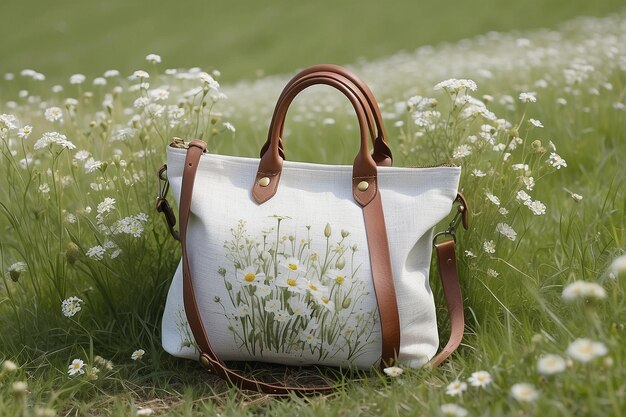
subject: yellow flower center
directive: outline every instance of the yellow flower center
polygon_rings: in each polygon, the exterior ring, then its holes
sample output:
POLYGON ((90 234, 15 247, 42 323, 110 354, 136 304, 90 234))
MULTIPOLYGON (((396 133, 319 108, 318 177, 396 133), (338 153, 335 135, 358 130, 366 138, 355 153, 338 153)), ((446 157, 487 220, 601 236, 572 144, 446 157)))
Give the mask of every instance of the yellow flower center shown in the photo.
POLYGON ((328 304, 329 300, 329 298, 325 296, 323 296, 322 298, 321 296, 321 301, 326 304, 328 304))
POLYGON ((256 277, 254 273, 248 272, 250 273, 245 274, 244 279, 247 282, 252 282, 254 281, 256 277))
POLYGON ((289 263, 291 264, 288 264, 289 269, 294 270, 292 271, 296 271, 298 268, 299 267, 295 264, 289 263))
POLYGON ((309 283, 308 285, 309 289, 311 289, 312 291, 316 291, 319 289, 313 284, 309 283))
POLYGON ((336 277, 336 281, 338 284, 342 284, 344 282, 345 278, 344 276, 338 276, 336 277))
POLYGON ((290 286, 296 286, 296 280, 291 278, 288 278, 287 280, 287 284, 290 286))

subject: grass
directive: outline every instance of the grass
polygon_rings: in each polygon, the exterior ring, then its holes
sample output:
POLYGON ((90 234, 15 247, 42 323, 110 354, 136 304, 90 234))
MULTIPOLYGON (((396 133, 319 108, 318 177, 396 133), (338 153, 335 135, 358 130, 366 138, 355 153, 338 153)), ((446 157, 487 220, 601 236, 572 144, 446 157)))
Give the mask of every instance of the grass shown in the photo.
MULTIPOLYGON (((18 128, 31 123, 34 133, 26 140, 19 139, 15 128, 3 133, 0 199, 0 262, 3 271, 0 294, 0 360, 13 360, 20 368, 0 375, 0 415, 43 415, 47 407, 59 415, 134 416, 138 407, 150 407, 160 415, 305 415, 441 415, 441 404, 459 403, 473 415, 624 415, 625 391, 623 324, 625 320, 624 275, 612 280, 607 273, 608 265, 626 249, 626 206, 624 161, 626 74, 624 15, 603 19, 576 20, 558 28, 559 36, 547 31, 481 36, 465 41, 355 64, 352 68, 371 84, 384 109, 398 166, 446 161, 465 144, 472 153, 455 161, 463 166, 462 190, 470 199, 472 218, 470 231, 460 233, 460 246, 478 257, 459 256, 466 302, 467 333, 460 351, 439 369, 406 370, 400 378, 390 379, 372 375, 349 382, 334 395, 280 400, 253 393, 240 393, 202 371, 195 363, 169 357, 160 347, 160 316, 180 249, 153 208, 157 169, 164 159, 163 149, 172 136, 204 138, 215 152, 252 156, 259 150, 275 100, 286 78, 274 77, 223 86, 230 99, 202 107, 203 93, 185 98, 183 92, 203 84, 196 80, 181 80, 164 74, 161 66, 150 68, 152 88, 167 84, 171 96, 164 103, 183 101, 183 118, 173 127, 165 117, 132 105, 136 98, 149 94, 144 90, 134 91, 124 77, 112 77, 106 87, 65 84, 63 93, 49 93, 52 81, 38 82, 24 78, 1 82, 5 99, 15 102, 0 104, 0 112, 16 115, 18 128), (468 94, 485 100, 489 109, 512 124, 495 130, 493 141, 508 144, 513 136, 523 139, 508 160, 484 140, 468 141, 485 123, 497 127, 501 122, 461 117, 462 108, 451 106, 451 98, 468 94), (537 359, 548 352, 567 357, 566 349, 573 340, 584 337, 601 341, 609 353, 586 364, 575 360, 563 373, 547 377, 536 371, 537 359), (85 161, 75 162, 76 151, 32 148, 44 132, 58 131, 105 166, 85 173, 85 161), (578 280, 593 282, 605 289, 607 298, 567 303, 562 299, 563 287, 578 280), (490 372, 494 382, 484 390, 471 387, 460 398, 446 395, 445 386, 480 369, 490 372), (442 117, 416 127, 413 113, 431 110, 417 106, 407 113, 405 100, 414 95, 436 96, 442 117), (99 226, 142 212, 149 214, 139 238, 128 234, 106 235, 99 226), (97 379, 67 376, 67 367, 75 357, 95 366, 98 355, 114 362, 111 371, 101 364, 97 379), (434 84, 449 77, 474 78, 478 91, 433 91, 434 84), (541 392, 538 401, 517 403, 509 393, 512 385, 527 381, 541 392), (116 258, 91 259, 85 253, 109 239, 123 252, 116 258), (546 205, 546 215, 535 215, 514 197, 521 188, 546 205), (70 319, 61 314, 61 301, 74 294, 85 300, 82 310, 70 319), (99 223, 96 208, 107 196, 116 198, 116 210, 99 223), (549 165, 550 139, 569 166, 557 170, 549 165), (514 164, 526 163, 536 183, 532 191, 526 190, 522 172, 512 169, 514 164), (45 120, 42 108, 63 107, 63 124, 45 120), (518 234, 513 242, 495 230, 500 221, 511 225, 518 234), (537 91, 537 103, 521 103, 517 96, 523 91, 537 91), (16 262, 26 262, 27 270, 17 275, 3 272, 16 262), (146 356, 136 363, 129 358, 138 347, 146 350, 146 356), (487 255, 482 243, 493 239, 497 252, 487 255), (228 120, 238 128, 234 136, 222 126, 228 120), (28 393, 13 388, 18 381, 27 381, 28 393), (486 192, 499 196, 500 207, 486 199, 486 192), (542 121, 544 129, 531 126, 530 117, 542 121), (31 97, 17 98, 26 84, 31 97), (114 97, 106 97, 116 85, 122 88, 114 97), (23 169, 20 160, 30 154, 32 158, 23 169), (567 190, 584 196, 578 203, 567 190), (483 177, 472 175, 474 169, 489 174, 483 177), (79 99, 65 108, 67 97, 79 99)), ((321 89, 298 98, 290 114, 286 141, 289 159, 349 163, 355 149, 353 114, 339 96, 321 89), (335 124, 321 123, 331 116, 335 124)), ((439 303, 442 335, 447 331, 440 288, 434 278, 432 282, 439 303)))
POLYGON ((373 59, 403 50, 413 50, 418 46, 458 40, 484 32, 549 27, 578 15, 602 16, 624 6, 620 0, 604 0, 592 2, 557 0, 549 1, 531 0, 504 5, 494 0, 480 0, 472 2, 399 0, 390 4, 382 2, 342 1, 293 2, 286 0, 275 0, 271 2, 187 1, 182 4, 163 0, 86 2, 78 0, 61 0, 50 6, 34 1, 3 1, 0 5, 0 15, 4 17, 0 29, 2 59, 0 73, 32 68, 47 75, 52 82, 65 81, 70 74, 80 72, 94 78, 112 67, 127 73, 146 65, 142 57, 149 53, 159 53, 171 65, 183 67, 199 66, 205 69, 219 68, 227 81, 257 78, 258 74, 290 73, 295 69, 323 62, 348 64, 362 58, 373 59))

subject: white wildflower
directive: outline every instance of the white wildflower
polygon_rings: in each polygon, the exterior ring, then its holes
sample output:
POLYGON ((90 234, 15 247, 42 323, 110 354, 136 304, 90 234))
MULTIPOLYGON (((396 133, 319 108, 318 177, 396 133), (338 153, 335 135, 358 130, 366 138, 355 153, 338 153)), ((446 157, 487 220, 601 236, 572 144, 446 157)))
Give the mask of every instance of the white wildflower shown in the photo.
POLYGON ((517 383, 511 387, 511 394, 516 401, 523 402, 533 402, 537 400, 539 396, 539 392, 535 388, 533 385, 526 383, 517 383))
POLYGON ((146 57, 146 61, 152 64, 156 64, 161 63, 161 56, 156 54, 148 54, 146 57))
POLYGON ((440 409, 441 413, 445 416, 456 417, 465 417, 468 415, 468 411, 464 408, 456 404, 451 403, 441 404, 440 409))
POLYGON ((149 74, 145 71, 141 70, 137 70, 129 77, 131 80, 138 79, 149 79, 149 74))
POLYGON ((220 86, 219 84, 212 76, 205 72, 203 72, 199 74, 198 78, 205 83, 205 85, 209 87, 209 89, 214 90, 218 90, 220 86))
POLYGON ((468 382, 471 386, 483 388, 487 387, 492 381, 492 377, 488 372, 484 371, 477 371, 472 373, 470 377, 468 378, 468 382))
POLYGON ((471 150, 470 146, 466 144, 462 144, 455 149, 453 153, 453 158, 456 159, 460 159, 468 156, 471 154, 471 150))
POLYGON ((496 227, 497 231, 501 234, 507 238, 512 241, 516 241, 517 234, 513 228, 509 225, 505 223, 498 223, 496 227))
POLYGON ((487 192, 485 197, 495 205, 498 206, 500 205, 500 201, 498 197, 492 194, 487 192))
POLYGON ((609 267, 609 275, 612 279, 616 279, 622 274, 626 274, 626 253, 614 259, 609 267))
POLYGON ((393 367, 388 367, 383 369, 384 373, 389 376, 392 377, 396 377, 400 376, 403 372, 403 369, 395 366, 391 366, 393 367))
POLYGON ((104 253, 105 255, 106 249, 100 245, 96 245, 88 250, 86 253, 87 256, 95 260, 102 260, 104 253))
POLYGON ((494 240, 490 240, 488 241, 484 241, 483 246, 483 248, 485 252, 491 254, 495 253, 496 247, 494 242, 492 241, 494 240))
POLYGON ((465 256, 469 258, 476 258, 477 256, 470 250, 465 250, 465 256))
POLYGON ((449 79, 439 83, 434 86, 434 89, 437 90, 444 89, 452 93, 460 92, 463 89, 468 89, 474 92, 477 88, 477 84, 473 80, 465 79, 449 79))
POLYGON ((228 122, 224 122, 223 125, 225 129, 234 133, 236 132, 236 130, 234 126, 230 123, 228 122))
POLYGON ((516 199, 521 202, 524 203, 530 202, 532 201, 531 196, 526 193, 525 191, 521 190, 516 193, 516 199))
POLYGON ((554 152, 552 152, 549 157, 547 161, 548 165, 549 164, 558 170, 562 167, 567 167, 567 164, 565 160, 560 156, 554 152))
POLYGON ((137 360, 141 360, 145 354, 145 350, 143 349, 138 349, 133 352, 131 356, 131 359, 137 361, 137 360))
POLYGON ((50 192, 50 188, 49 184, 45 183, 44 183, 40 185, 38 189, 40 193, 41 193, 45 194, 50 192))
POLYGON ((454 396, 461 395, 466 389, 467 391, 467 383, 456 380, 448 385, 446 388, 446 394, 450 396, 454 396))
POLYGON ((531 211, 534 215, 542 215, 546 213, 546 207, 541 201, 537 200, 530 202, 526 202, 525 204, 531 211))
POLYGON ((115 206, 116 200, 112 198, 108 197, 98 204, 97 209, 98 214, 102 214, 110 212, 115 209, 115 206))
POLYGON ((75 296, 71 296, 63 301, 61 306, 62 314, 66 317, 70 318, 77 314, 82 308, 83 300, 75 296))
POLYGON ((534 189, 535 183, 534 178, 531 176, 526 177, 526 176, 522 178, 522 180, 524 184, 529 191, 531 191, 534 189))
POLYGON ((102 77, 97 77, 92 81, 93 85, 98 86, 103 86, 107 84, 107 82, 106 78, 102 77))
POLYGON ((84 83, 86 79, 85 75, 81 74, 75 74, 71 75, 69 80, 70 84, 74 84, 76 85, 84 83))
POLYGON ((529 118, 529 123, 538 128, 542 128, 544 127, 542 123, 539 120, 531 118, 530 120, 529 118))
POLYGON ((91 157, 90 156, 86 162, 85 160, 84 168, 86 173, 91 173, 96 171, 102 167, 103 166, 103 162, 102 161, 98 161, 91 157))
POLYGON ((146 107, 149 103, 149 99, 146 97, 138 97, 133 103, 133 107, 137 108, 139 108, 137 109, 146 107))
POLYGON ((480 170, 476 169, 474 169, 471 175, 477 177, 483 177, 487 175, 487 174, 480 170))
POLYGON ((73 376, 79 374, 81 375, 85 373, 84 369, 83 369, 85 365, 83 361, 79 359, 74 359, 68 368, 68 374, 69 376, 73 376))
POLYGON ((109 78, 116 77, 120 75, 120 73, 118 70, 114 69, 111 69, 104 72, 104 76, 105 78, 109 78))
POLYGON ((489 268, 487 271, 487 275, 491 276, 489 277, 497 278, 499 275, 499 273, 493 269, 489 268))
POLYGON ((149 94, 150 98, 151 98, 155 101, 163 101, 168 99, 170 94, 168 90, 165 88, 158 88, 150 91, 149 94))
POLYGON ((497 211, 502 215, 505 216, 509 214, 509 212, 506 208, 502 207, 497 211))
POLYGON ((152 416, 150 415, 154 414, 154 410, 146 407, 147 408, 139 408, 137 411, 136 415, 139 416, 152 416))
POLYGON ((65 149, 74 150, 76 147, 72 142, 68 140, 66 136, 57 132, 47 132, 34 144, 34 149, 37 150, 47 147, 51 145, 58 145, 65 149))
POLYGON ((594 341, 586 338, 579 338, 570 343, 567 349, 567 354, 574 360, 585 363, 599 357, 604 356, 609 352, 603 342, 594 341))
POLYGON ((603 287, 596 283, 581 281, 576 281, 563 288, 562 297, 564 301, 570 302, 578 300, 591 300, 595 299, 598 300, 605 299, 607 295, 603 287))
POLYGON ((74 156, 74 160, 78 161, 82 161, 87 159, 90 155, 89 151, 85 150, 80 150, 76 152, 74 156))
POLYGON ((18 130, 18 137, 22 139, 28 139, 28 138, 32 132, 32 126, 28 125, 26 125, 18 130))
POLYGON ((519 96, 519 100, 524 103, 533 103, 537 101, 536 96, 536 92, 521 92, 519 96))
POLYGON ((539 374, 546 375, 552 375, 563 372, 566 368, 566 362, 561 356, 553 354, 548 354, 541 356, 537 362, 537 370, 539 374))

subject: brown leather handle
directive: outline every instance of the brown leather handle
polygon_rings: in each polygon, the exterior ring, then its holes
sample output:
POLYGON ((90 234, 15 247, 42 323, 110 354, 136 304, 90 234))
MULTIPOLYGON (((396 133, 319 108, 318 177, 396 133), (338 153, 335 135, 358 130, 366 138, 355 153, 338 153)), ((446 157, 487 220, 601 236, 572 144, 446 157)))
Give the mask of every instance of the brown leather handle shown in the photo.
POLYGON ((252 195, 259 204, 266 202, 276 193, 282 170, 282 160, 279 150, 279 137, 278 128, 284 121, 289 106, 298 93, 311 86, 321 84, 332 86, 341 92, 349 99, 355 110, 359 122, 360 138, 360 148, 353 165, 353 195, 356 201, 362 206, 369 204, 377 193, 377 175, 376 164, 368 150, 368 132, 365 112, 361 104, 366 100, 360 90, 352 88, 348 85, 349 81, 344 82, 331 78, 321 76, 307 78, 296 82, 287 89, 282 100, 277 104, 276 117, 270 127, 270 146, 261 159, 258 170, 252 190, 252 195), (356 187, 360 184, 366 182, 368 186, 356 187))
MULTIPOLYGON (((374 143, 374 148, 372 156, 378 166, 391 166, 393 158, 392 153, 386 141, 387 135, 378 104, 372 92, 369 88, 360 78, 350 71, 340 66, 332 64, 322 64, 310 67, 301 71, 290 80, 279 97, 278 102, 282 100, 284 95, 288 88, 300 79, 307 76, 317 74, 325 74, 336 77, 338 79, 346 79, 356 86, 366 98, 366 103, 363 103, 364 107, 368 110, 368 122, 374 143), (372 129, 377 128, 376 132, 372 129)), ((263 156, 269 147, 270 143, 270 136, 263 146, 260 155, 263 156)), ((281 157, 285 158, 284 147, 281 139, 279 145, 279 150, 281 157)), ((281 137, 284 126, 280 126, 281 137)), ((275 120, 276 110, 272 119, 275 120)))
MULTIPOLYGON (((200 361, 202 365, 222 378, 241 388, 276 395, 288 395, 292 394, 303 395, 332 392, 335 388, 331 386, 299 387, 292 387, 280 384, 272 384, 259 381, 252 377, 246 377, 229 368, 221 362, 211 347, 202 321, 195 296, 187 251, 187 232, 196 172, 206 145, 201 141, 194 140, 190 143, 185 162, 181 187, 180 204, 180 233, 182 249, 183 289, 183 297, 186 316, 196 342, 201 352, 200 361)), ((433 366, 437 366, 451 354, 459 346, 463 333, 464 326, 463 303, 456 267, 455 242, 452 240, 436 245, 440 275, 451 321, 451 337, 445 348, 430 361, 433 366)))

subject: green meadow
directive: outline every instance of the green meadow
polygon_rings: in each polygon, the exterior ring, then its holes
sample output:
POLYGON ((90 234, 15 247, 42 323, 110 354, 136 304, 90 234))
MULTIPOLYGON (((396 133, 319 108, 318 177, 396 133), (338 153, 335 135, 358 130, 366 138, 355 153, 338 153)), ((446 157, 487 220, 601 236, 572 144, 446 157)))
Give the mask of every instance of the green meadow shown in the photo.
MULTIPOLYGON (((623 416, 626 412, 625 330, 626 214, 626 16, 621 2, 530 1, 513 4, 484 0, 473 2, 286 2, 81 2, 72 0, 55 2, 3 2, 0 6, 0 242, 0 416, 355 416, 623 416), (265 139, 273 107, 283 86, 297 69, 324 61, 346 65, 368 82, 379 101, 397 167, 449 162, 463 167, 460 189, 469 200, 470 228, 458 232, 458 261, 465 304, 466 334, 460 349, 439 368, 403 369, 395 378, 378 372, 329 376, 339 389, 330 395, 280 398, 237 390, 204 371, 196 362, 171 357, 161 347, 161 320, 169 286, 180 257, 180 244, 170 236, 164 220, 154 209, 158 169, 165 161, 165 148, 174 138, 206 140, 210 152, 255 157, 265 139)), ((287 159, 349 165, 358 147, 356 118, 343 97, 327 88, 313 88, 294 101, 285 127, 287 159)), ((442 341, 450 330, 434 261, 431 274, 442 341)), ((258 366, 243 369, 291 381, 299 375, 258 366)))

